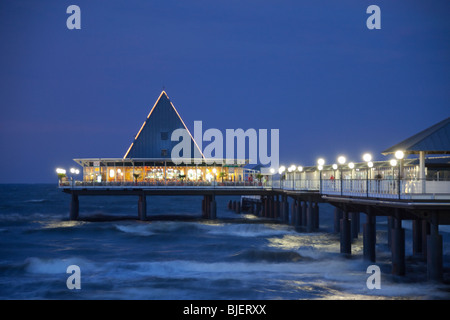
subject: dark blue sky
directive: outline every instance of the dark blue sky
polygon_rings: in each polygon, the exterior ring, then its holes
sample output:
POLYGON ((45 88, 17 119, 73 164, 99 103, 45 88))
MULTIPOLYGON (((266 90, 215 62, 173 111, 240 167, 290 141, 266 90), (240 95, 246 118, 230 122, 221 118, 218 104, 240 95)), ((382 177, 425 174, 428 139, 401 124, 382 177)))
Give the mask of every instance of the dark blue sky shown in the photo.
POLYGON ((417 132, 450 116, 450 1, 255 1, 121 1, 77 0, 69 1, 1 0, 0 5, 0 151, 0 183, 23 182, 56 182, 55 168, 74 166, 73 157, 122 157, 126 151, 164 86, 170 98, 191 130, 195 120, 203 120, 203 128, 280 129, 280 163, 287 165, 294 164, 313 165, 319 156, 332 164, 340 153, 359 162, 363 153, 369 151, 378 159, 384 159, 380 152, 417 132), (68 30, 66 8, 74 3, 81 8, 81 30, 68 30), (366 8, 374 3, 381 8, 381 30, 368 30, 366 8))

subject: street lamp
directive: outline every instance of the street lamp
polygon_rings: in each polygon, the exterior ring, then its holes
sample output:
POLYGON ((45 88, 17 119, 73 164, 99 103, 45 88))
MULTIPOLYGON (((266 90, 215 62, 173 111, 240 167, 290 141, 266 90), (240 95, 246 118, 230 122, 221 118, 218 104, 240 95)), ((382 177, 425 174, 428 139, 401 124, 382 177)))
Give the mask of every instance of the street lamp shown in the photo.
POLYGON ((333 177, 335 180, 336 176, 336 170, 338 169, 338 165, 337 164, 333 164, 332 167, 332 168, 334 171, 333 177))
POLYGON ((371 162, 372 158, 372 155, 369 153, 365 153, 362 157, 365 162, 367 163, 368 167, 366 170, 366 175, 368 180, 369 169, 367 169, 373 167, 373 163, 371 162), (370 162, 371 166, 369 164, 370 162))
POLYGON ((299 177, 299 188, 301 188, 301 180, 302 174, 301 174, 303 171, 303 167, 301 166, 297 166, 297 170, 300 172, 299 177))
POLYGON ((365 153, 362 157, 365 162, 367 163, 366 172, 366 195, 368 198, 369 188, 369 168, 371 168, 373 167, 372 156, 370 153, 365 153))
POLYGON ((71 174, 71 179, 72 189, 74 185, 74 176, 73 176, 74 174, 77 175, 80 173, 79 169, 74 168, 70 168, 70 171, 72 175, 71 174))
POLYGON ((59 185, 61 183, 61 179, 66 176, 66 170, 61 168, 57 168, 56 171, 56 172, 58 176, 59 185))
POLYGON ((396 154, 394 154, 396 159, 400 160, 404 158, 404 152, 400 150, 399 150, 394 153, 396 154))
POLYGON ((369 170, 371 170, 374 165, 372 161, 368 161, 367 163, 366 180, 367 196, 368 198, 369 188, 369 170))
POLYGON ((270 168, 270 184, 273 189, 273 174, 275 174, 276 170, 274 168, 270 168))
POLYGON ((405 155, 403 151, 401 150, 397 150, 394 155, 395 155, 395 157, 398 161, 398 195, 400 200, 401 190, 401 185, 402 171, 402 167, 403 159, 405 155))
POLYGON ((349 162, 348 166, 351 171, 350 180, 353 180, 353 170, 355 166, 353 162, 349 162))
POLYGON ((395 178, 394 172, 394 168, 396 167, 398 163, 396 159, 392 159, 390 160, 390 164, 392 167, 392 177, 394 188, 395 190, 395 182, 394 178, 395 178))
POLYGON ((343 174, 342 176, 343 170, 343 165, 345 164, 346 160, 347 159, 343 156, 339 156, 337 159, 338 163, 341 165, 340 170, 340 186, 341 196, 343 193, 343 174))
POLYGON ((366 162, 370 162, 372 159, 372 155, 369 153, 365 153, 363 156, 363 160, 366 162))
POLYGON ((280 177, 280 189, 282 186, 281 184, 282 178, 283 171, 284 173, 286 169, 285 166, 281 166, 278 170, 280 177))
POLYGON ((65 175, 66 174, 66 170, 61 168, 57 168, 56 171, 57 174, 60 174, 65 175))
MULTIPOLYGON (((319 172, 319 192, 322 193, 322 176, 323 164, 319 164, 317 168, 318 168, 319 172)), ((318 160, 322 160, 324 159, 320 159, 318 160)))
POLYGON ((319 187, 320 193, 322 190, 322 175, 321 171, 323 170, 323 165, 325 164, 325 160, 323 158, 319 158, 317 161, 319 173, 319 187))
POLYGON ((297 167, 295 165, 291 165, 291 167, 293 175, 293 180, 292 185, 294 188, 295 184, 296 173, 297 167))

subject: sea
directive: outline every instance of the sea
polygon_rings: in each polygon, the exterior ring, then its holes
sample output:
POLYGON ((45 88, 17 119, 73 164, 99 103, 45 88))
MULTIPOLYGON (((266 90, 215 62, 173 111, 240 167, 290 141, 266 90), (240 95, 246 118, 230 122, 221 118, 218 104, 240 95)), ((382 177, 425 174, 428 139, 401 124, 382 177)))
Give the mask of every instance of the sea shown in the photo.
MULTIPOLYGON (((241 197, 217 196, 217 220, 205 220, 201 218, 201 196, 147 196, 147 221, 137 220, 137 197, 80 196, 80 220, 69 221, 70 196, 64 193, 53 184, 32 184, 10 185, 2 184, 0 188, 0 300, 255 300, 388 300, 395 299, 445 300, 450 298, 450 230, 447 225, 439 228, 444 240, 444 283, 431 283, 426 280, 426 260, 412 255, 412 225, 406 221, 402 222, 406 233, 406 276, 391 275, 391 254, 387 244, 387 218, 377 216, 377 261, 371 263, 362 259, 362 233, 352 242, 352 256, 340 255, 339 235, 333 232, 333 207, 327 204, 320 204, 320 229, 316 232, 310 233, 279 221, 260 218, 248 213, 238 214, 227 209, 229 200, 239 201, 241 197), (367 271, 370 264, 379 267, 379 289, 367 286, 372 273, 367 271), (69 279, 74 273, 67 268, 74 265, 79 268, 78 281, 80 288, 69 288, 69 279)), ((361 214, 361 224, 365 222, 365 215, 361 214)))

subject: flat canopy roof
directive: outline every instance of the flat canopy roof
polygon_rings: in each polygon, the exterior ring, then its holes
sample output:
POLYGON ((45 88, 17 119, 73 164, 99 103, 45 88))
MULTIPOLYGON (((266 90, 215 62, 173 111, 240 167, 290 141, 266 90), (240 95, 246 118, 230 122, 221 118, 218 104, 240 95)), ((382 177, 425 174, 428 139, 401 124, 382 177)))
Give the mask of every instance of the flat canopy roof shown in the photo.
POLYGON ((179 166, 192 165, 213 165, 213 164, 225 166, 243 166, 247 164, 249 160, 247 159, 238 159, 208 158, 180 158, 176 159, 168 158, 79 158, 77 159, 73 159, 75 162, 82 166, 88 165, 92 162, 107 163, 145 163, 163 163, 165 162, 171 165, 179 166), (188 162, 187 164, 184 162, 188 162))
POLYGON ((398 150, 402 150, 406 153, 412 154, 416 154, 422 151, 431 154, 450 154, 450 116, 448 118, 420 132, 389 148, 382 152, 383 155, 394 153, 398 150))

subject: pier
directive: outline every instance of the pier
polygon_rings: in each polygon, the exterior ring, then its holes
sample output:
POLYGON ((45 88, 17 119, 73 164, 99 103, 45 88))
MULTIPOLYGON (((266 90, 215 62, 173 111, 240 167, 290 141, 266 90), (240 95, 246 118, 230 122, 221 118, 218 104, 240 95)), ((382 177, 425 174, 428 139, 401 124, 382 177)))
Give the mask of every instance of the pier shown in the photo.
MULTIPOLYGON (((358 237, 361 213, 365 215, 366 221, 363 227, 363 256, 366 261, 376 262, 376 238, 375 219, 380 216, 388 218, 389 245, 392 251, 392 273, 396 275, 404 275, 406 270, 405 249, 405 232, 402 226, 402 221, 409 220, 413 222, 413 247, 414 255, 421 255, 427 259, 428 279, 439 281, 443 278, 442 261, 442 237, 439 233, 439 225, 450 225, 450 192, 436 193, 412 193, 403 191, 399 194, 396 188, 386 189, 381 187, 378 193, 374 190, 365 190, 364 185, 386 183, 374 180, 362 185, 360 180, 354 179, 346 181, 348 185, 359 186, 336 192, 336 185, 325 184, 321 186, 321 181, 311 180, 302 181, 299 177, 294 180, 269 181, 261 185, 257 182, 237 184, 219 185, 214 183, 188 186, 184 184, 158 185, 141 184, 129 185, 121 185, 104 182, 93 185, 78 182, 73 185, 59 185, 63 192, 71 194, 70 219, 77 220, 79 215, 80 198, 84 196, 135 196, 138 202, 137 219, 147 220, 147 198, 153 196, 172 196, 176 195, 191 196, 202 196, 201 213, 203 219, 217 219, 216 196, 256 196, 259 200, 253 202, 247 211, 264 218, 276 219, 294 226, 299 230, 313 232, 319 230, 319 203, 329 203, 335 207, 334 218, 334 231, 340 234, 340 250, 342 254, 351 255, 352 240, 358 237)), ((243 212, 242 201, 236 201, 227 207, 237 213, 243 212)), ((443 189, 450 188, 450 181, 441 181, 443 189)), ((413 181, 401 180, 400 185, 409 185, 413 181)))
POLYGON ((427 278, 433 281, 443 281, 443 242, 439 230, 439 225, 450 225, 450 156, 433 157, 429 155, 450 155, 450 117, 384 151, 384 155, 396 155, 389 160, 373 161, 371 154, 363 154, 363 162, 348 162, 344 156, 338 156, 337 163, 325 164, 325 159, 318 159, 317 165, 304 167, 292 165, 287 169, 283 166, 270 169, 270 174, 263 175, 257 171, 245 167, 246 162, 237 160, 231 163, 226 159, 206 159, 193 139, 167 95, 163 91, 123 158, 104 158, 74 159, 83 169, 83 179, 79 182, 74 175, 68 176, 62 169, 58 169, 59 185, 63 192, 71 195, 70 213, 69 218, 76 221, 79 217, 80 198, 86 196, 135 196, 138 202, 137 219, 147 220, 147 198, 154 196, 203 196, 199 211, 204 219, 217 219, 217 196, 248 196, 249 202, 234 201, 228 204, 228 208, 238 213, 246 210, 258 216, 291 224, 299 231, 314 232, 319 229, 320 203, 328 203, 334 207, 334 232, 340 234, 340 252, 344 255, 352 255, 352 241, 359 235, 361 213, 365 215, 366 222, 363 226, 363 258, 370 262, 376 262, 376 217, 386 217, 388 221, 388 244, 392 252, 392 274, 404 275, 406 270, 405 247, 405 232, 401 221, 410 220, 413 225, 413 254, 423 256, 427 262, 427 278), (192 141, 192 155, 196 155, 189 164, 180 163, 169 157, 169 152, 173 145, 168 138, 169 133, 183 127, 192 141))

